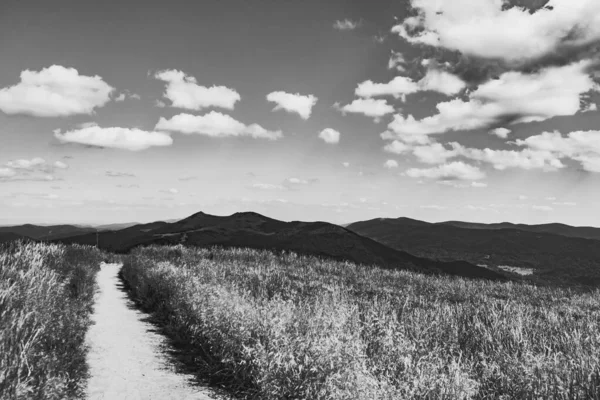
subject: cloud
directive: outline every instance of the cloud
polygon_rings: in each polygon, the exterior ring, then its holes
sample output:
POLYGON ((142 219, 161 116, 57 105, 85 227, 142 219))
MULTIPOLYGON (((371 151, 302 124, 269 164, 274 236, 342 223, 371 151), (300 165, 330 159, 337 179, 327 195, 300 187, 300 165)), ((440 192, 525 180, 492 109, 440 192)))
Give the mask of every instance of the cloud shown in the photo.
POLYGON ((578 204, 574 202, 554 202, 551 204, 558 206, 575 206, 578 204))
POLYGON ((416 147, 412 150, 413 154, 420 162, 430 164, 438 164, 446 162, 450 158, 454 157, 458 155, 458 151, 455 149, 447 149, 439 143, 434 143, 429 145, 419 146, 416 147))
POLYGON ((76 69, 56 65, 37 71, 25 70, 20 73, 20 84, 0 89, 0 110, 7 114, 23 114, 41 117, 61 117, 82 114, 92 114, 95 108, 104 106, 110 99, 110 94, 114 89, 99 76, 90 76, 80 75, 76 69))
POLYGON ((417 11, 417 15, 409 17, 391 29, 410 43, 459 52, 466 56, 478 59, 486 59, 516 67, 542 61, 555 62, 559 59, 576 59, 579 53, 585 53, 600 40, 600 3, 595 0, 550 0, 542 7, 534 11, 521 7, 507 7, 507 2, 499 0, 465 0, 449 1, 427 0, 411 0, 412 7, 417 11))
POLYGON ((223 108, 233 110, 236 102, 241 101, 241 96, 233 89, 228 88, 224 86, 217 86, 207 87, 198 85, 196 78, 186 75, 184 72, 176 70, 164 70, 156 73, 153 77, 168 83, 164 96, 171 101, 173 107, 195 110, 200 110, 204 108, 215 107, 223 108))
POLYGON ((69 167, 69 165, 64 162, 60 161, 57 161, 52 164, 53 166, 54 167, 60 169, 68 169, 69 167))
POLYGON ((485 175, 479 168, 459 161, 450 163, 431 168, 426 169, 412 168, 406 171, 406 175, 412 178, 424 178, 440 180, 469 180, 474 181, 483 179, 485 175))
POLYGON ((63 132, 59 130, 54 131, 55 137, 62 142, 86 145, 135 151, 144 150, 154 146, 170 146, 173 142, 172 138, 167 134, 162 132, 146 131, 135 128, 127 128, 115 127, 103 128, 95 125, 63 132))
POLYGON ((320 132, 318 137, 326 142, 326 143, 331 144, 335 144, 339 143, 340 139, 340 132, 337 131, 331 128, 327 128, 320 132))
POLYGON ((273 140, 279 139, 283 136, 281 131, 269 131, 257 124, 247 125, 234 119, 228 115, 213 111, 204 115, 198 116, 184 113, 176 115, 169 119, 161 117, 154 129, 163 131, 172 131, 187 134, 198 134, 213 137, 231 137, 248 136, 253 138, 257 138, 273 140))
POLYGON ((523 195, 519 195, 518 198, 518 200, 522 201, 527 200, 528 200, 528 196, 523 195))
POLYGON ((550 67, 534 74, 526 74, 519 72, 507 72, 495 80, 488 81, 469 94, 469 100, 455 99, 440 103, 436 106, 438 113, 417 121, 412 115, 404 116, 397 114, 388 127, 398 138, 409 136, 419 136, 443 133, 448 131, 469 130, 489 127, 503 123, 521 123, 541 121, 558 116, 567 116, 576 114, 581 109, 581 95, 599 88, 586 72, 590 65, 590 61, 583 61, 560 67, 550 67))
POLYGON ((343 162, 342 165, 346 168, 350 167, 350 163, 348 162, 343 162))
POLYGON ((311 183, 310 181, 303 179, 293 177, 291 178, 286 179, 286 183, 288 184, 297 185, 307 185, 311 183))
POLYGON ((298 93, 294 94, 279 91, 268 94, 266 98, 269 102, 273 102, 277 104, 273 110, 274 111, 281 110, 285 110, 289 112, 298 114, 302 118, 306 120, 310 117, 313 106, 317 103, 318 99, 313 95, 302 95, 298 93))
POLYGON ((0 167, 0 178, 10 178, 15 176, 16 174, 16 172, 11 168, 0 167))
POLYGON ((502 127, 491 130, 489 133, 503 139, 507 139, 509 134, 512 132, 511 130, 506 128, 505 128, 502 127))
POLYGON ((437 210, 440 211, 448 209, 446 208, 448 207, 437 205, 421 205, 420 208, 423 209, 437 210))
POLYGON ((404 57, 404 56, 401 52, 397 52, 392 50, 392 52, 390 58, 388 62, 388 69, 393 70, 395 70, 399 72, 406 72, 406 67, 405 69, 406 61, 404 57))
POLYGON ((549 206, 539 205, 534 205, 533 204, 532 209, 538 211, 542 211, 547 212, 555 210, 553 208, 549 206))
MULTIPOLYGON (((458 77, 450 73, 438 69, 430 68, 422 79, 417 82, 408 77, 402 76, 398 76, 387 83, 375 83, 370 80, 365 81, 359 84, 355 90, 355 94, 360 97, 371 98, 369 97, 391 96, 395 98, 401 98, 405 100, 406 96, 412 94, 423 91, 433 91, 442 93, 448 96, 458 94, 466 87, 466 83, 458 77)), ((388 67, 394 63, 389 62, 388 67)))
POLYGON ((388 169, 398 168, 399 165, 397 161, 393 160, 389 159, 391 160, 387 160, 384 164, 384 167, 388 169))
POLYGON ((135 174, 123 172, 113 171, 108 170, 108 171, 105 172, 105 175, 109 177, 120 178, 127 178, 136 177, 136 175, 135 174))
POLYGON ((600 131, 576 131, 564 136, 557 132, 545 132, 539 135, 531 136, 525 139, 520 139, 515 142, 517 145, 527 147, 523 151, 530 151, 547 153, 556 158, 569 158, 581 163, 583 170, 591 172, 600 172, 600 131))
POLYGON ((356 30, 361 24, 361 22, 359 21, 354 21, 349 19, 346 19, 342 20, 337 20, 333 25, 334 29, 335 29, 342 31, 356 30))
POLYGON ((264 183, 256 183, 251 185, 251 188, 255 189, 264 190, 283 190, 287 189, 284 186, 280 185, 264 183))
POLYGON ((341 111, 344 115, 347 113, 358 113, 373 118, 377 121, 384 116, 392 113, 395 111, 394 107, 388 104, 386 100, 382 99, 374 99, 369 98, 365 99, 356 99, 350 104, 341 107, 338 103, 334 104, 334 107, 341 111))
POLYGON ((18 169, 31 170, 39 168, 45 168, 46 164, 46 160, 38 157, 30 160, 22 159, 10 161, 5 165, 13 169, 18 169))
POLYGON ((185 177, 181 177, 177 179, 180 181, 191 181, 198 180, 198 177, 196 176, 187 176, 185 177))
POLYGON ((113 99, 117 102, 121 102, 125 101, 128 97, 128 99, 135 99, 140 100, 141 98, 141 96, 137 94, 129 92, 127 89, 126 91, 122 92, 116 97, 113 99))
POLYGON ((384 147, 384 151, 396 154, 403 154, 408 152, 412 150, 412 146, 408 145, 407 144, 397 140, 394 140, 394 141, 388 144, 384 147))

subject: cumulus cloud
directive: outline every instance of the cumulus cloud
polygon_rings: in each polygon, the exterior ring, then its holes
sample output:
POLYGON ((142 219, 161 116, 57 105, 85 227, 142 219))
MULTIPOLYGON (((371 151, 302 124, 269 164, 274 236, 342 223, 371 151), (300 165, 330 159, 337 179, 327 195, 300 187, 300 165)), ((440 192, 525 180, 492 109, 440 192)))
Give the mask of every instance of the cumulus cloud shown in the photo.
MULTIPOLYGON (((395 98, 402 98, 404 101, 408 95, 423 91, 433 91, 449 95, 447 96, 458 94, 466 87, 466 83, 458 77, 442 70, 430 68, 422 79, 417 82, 408 77, 402 76, 398 76, 387 83, 376 83, 370 80, 365 81, 359 84, 355 90, 355 94, 360 97, 367 97, 365 98, 384 96, 391 96, 395 98)), ((394 64, 390 62, 389 66, 394 64)))
POLYGON ((411 0, 412 7, 417 11, 417 15, 409 17, 391 29, 410 43, 459 52, 469 57, 499 61, 513 67, 531 64, 539 61, 556 62, 562 59, 575 59, 577 54, 587 52, 592 46, 600 41, 600 3, 595 0, 550 0, 542 7, 536 10, 530 10, 523 7, 510 7, 505 0, 463 0, 449 1, 427 0, 411 0))
POLYGON ((413 154, 420 162, 430 164, 440 164, 446 162, 450 158, 454 157, 458 155, 458 151, 455 149, 447 149, 439 143, 433 143, 429 145, 417 146, 412 150, 413 154))
POLYGON ((489 133, 503 139, 507 139, 509 134, 512 132, 511 130, 506 128, 505 128, 502 127, 491 130, 489 133))
POLYGON ((558 132, 545 132, 539 135, 532 136, 525 139, 520 139, 515 142, 517 145, 527 147, 523 151, 529 150, 530 151, 548 153, 557 158, 569 158, 581 163, 582 168, 586 171, 593 172, 600 172, 600 131, 576 131, 570 133, 565 136, 558 132))
POLYGON ((350 167, 350 163, 348 162, 343 162, 342 165, 346 168, 350 167))
POLYGON ((204 108, 215 107, 223 108, 231 110, 234 109, 236 102, 240 101, 241 97, 238 92, 233 89, 223 86, 218 86, 214 85, 210 87, 201 86, 194 77, 187 75, 184 72, 176 70, 164 70, 156 73, 153 77, 167 83, 167 87, 164 96, 171 101, 173 107, 195 110, 200 110, 204 108))
POLYGON ((105 173, 106 176, 116 178, 128 178, 135 177, 136 175, 131 173, 121 172, 108 170, 105 173))
POLYGON ((0 89, 0 110, 7 114, 23 114, 41 117, 61 117, 82 114, 92 114, 95 109, 103 106, 110 101, 110 94, 114 89, 99 76, 90 76, 80 75, 77 69, 56 65, 37 71, 25 70, 20 73, 20 83, 12 86, 0 89))
POLYGON ((397 161, 393 160, 389 159, 391 160, 387 160, 384 164, 384 167, 388 169, 398 168, 399 165, 397 161))
POLYGON ((251 185, 251 188, 255 189, 264 190, 283 190, 287 189, 284 186, 280 185, 264 183, 255 183, 251 185))
POLYGON ((318 100, 314 95, 302 95, 298 93, 294 94, 281 91, 273 92, 267 95, 267 99, 269 102, 273 102, 277 104, 273 110, 274 111, 281 110, 285 110, 291 113, 295 113, 305 120, 309 118, 311 114, 313 106, 315 105, 318 100))
POLYGON ((412 150, 412 146, 408 145, 407 144, 397 140, 395 140, 384 147, 384 151, 396 154, 402 154, 408 152, 412 150))
POLYGON ((144 150, 156 146, 160 147, 165 146, 170 146, 173 142, 172 138, 167 134, 162 132, 148 131, 135 128, 131 128, 111 127, 105 128, 94 125, 88 125, 88 126, 63 132, 59 130, 54 131, 55 137, 60 141, 64 143, 71 143, 101 147, 106 148, 111 148, 135 151, 144 150))
POLYGON ((340 132, 337 131, 331 128, 326 128, 319 133, 319 138, 329 144, 335 144, 339 143, 340 139, 340 132))
POLYGON ((423 178, 441 180, 467 180, 474 181, 483 179, 485 175, 479 168, 459 161, 454 162, 431 168, 419 169, 421 168, 411 168, 404 173, 411 178, 423 178))
POLYGON ((141 96, 137 94, 131 92, 127 90, 123 92, 122 92, 116 97, 113 99, 117 102, 122 102, 126 100, 127 99, 135 99, 140 100, 141 98, 141 96))
POLYGON ((388 62, 388 69, 393 70, 395 70, 399 72, 406 72, 406 68, 405 67, 406 61, 403 54, 401 52, 397 52, 392 50, 392 52, 390 58, 388 62))
POLYGON ((336 29, 342 31, 346 31, 353 30, 357 29, 360 25, 360 21, 354 21, 350 19, 345 19, 343 20, 337 20, 333 25, 334 29, 336 29))
POLYGON ((228 115, 213 111, 202 116, 198 116, 184 113, 176 115, 169 119, 161 117, 154 129, 159 130, 178 132, 186 134, 198 134, 213 137, 234 137, 245 136, 264 139, 275 140, 283 136, 281 131, 270 131, 257 124, 247 125, 235 119, 228 115))
POLYGON ((417 121, 411 114, 405 117, 397 114, 388 128, 400 138, 404 136, 419 136, 443 133, 449 131, 467 130, 484 128, 505 123, 521 123, 541 121, 558 116, 567 116, 576 114, 581 109, 581 95, 593 90, 598 90, 598 86, 588 74, 587 71, 591 63, 587 61, 581 61, 565 66, 547 68, 534 74, 526 74, 514 71, 505 73, 496 80, 492 80, 481 85, 469 94, 469 100, 455 99, 440 103, 436 106, 438 113, 417 121))
POLYGON ((12 169, 10 168, 0 167, 0 178, 8 178, 12 177, 16 175, 16 172, 12 169))
POLYGON ((374 118, 377 122, 383 116, 393 113, 395 111, 394 107, 388 104, 386 100, 382 99, 375 99, 368 98, 364 99, 356 99, 350 104, 342 106, 336 103, 334 107, 340 110, 343 114, 350 113, 355 113, 362 114, 366 116, 374 118))

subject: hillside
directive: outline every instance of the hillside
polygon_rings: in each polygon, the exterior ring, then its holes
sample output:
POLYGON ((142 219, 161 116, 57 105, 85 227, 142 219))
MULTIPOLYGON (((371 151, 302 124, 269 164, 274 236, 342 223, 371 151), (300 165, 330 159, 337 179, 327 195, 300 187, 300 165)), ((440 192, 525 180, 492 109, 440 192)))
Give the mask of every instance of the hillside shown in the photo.
POLYGON ((536 232, 506 227, 488 229, 456 226, 452 223, 434 224, 402 218, 397 219, 376 219, 349 224, 348 229, 393 248, 423 257, 447 261, 454 260, 463 260, 479 265, 485 265, 492 268, 501 267, 514 267, 533 270, 533 275, 526 278, 541 283, 574 284, 600 286, 600 243, 596 240, 565 236, 550 233, 536 232))
POLYGON ((501 229, 513 229, 532 232, 543 233, 548 233, 565 236, 592 239, 600 240, 600 228, 590 227, 576 227, 558 223, 542 224, 536 225, 516 224, 505 222, 488 224, 457 221, 446 221, 438 224, 444 225, 448 225, 465 228, 474 229, 492 230, 501 229))
POLYGON ((49 240, 58 239, 70 236, 83 234, 96 231, 96 229, 91 227, 84 227, 72 225, 59 225, 45 226, 26 224, 25 225, 0 227, 0 233, 11 233, 37 240, 49 240))
POLYGON ((64 243, 97 244, 101 248, 114 252, 124 253, 138 246, 181 244, 200 247, 214 246, 233 247, 242 247, 288 251, 322 256, 338 260, 345 260, 368 265, 378 265, 389 268, 397 268, 433 274, 445 274, 476 278, 505 279, 502 274, 461 261, 440 262, 414 256, 405 252, 395 250, 373 240, 359 235, 343 227, 323 222, 284 222, 250 212, 234 214, 230 216, 215 216, 203 213, 198 213, 174 223, 160 222, 135 226, 114 232, 103 232, 71 237, 57 240, 64 243))

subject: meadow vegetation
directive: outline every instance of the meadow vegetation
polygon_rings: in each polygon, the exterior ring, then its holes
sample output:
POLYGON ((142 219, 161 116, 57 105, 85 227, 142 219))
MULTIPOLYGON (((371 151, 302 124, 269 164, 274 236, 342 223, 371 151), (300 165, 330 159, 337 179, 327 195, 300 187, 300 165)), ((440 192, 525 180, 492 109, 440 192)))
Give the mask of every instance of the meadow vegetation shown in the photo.
POLYGON ((85 334, 90 322, 95 286, 95 275, 104 256, 100 251, 92 247, 76 245, 72 246, 16 242, 4 245, 0 249, 0 399, 61 399, 80 398, 82 394, 82 384, 86 378, 85 345, 85 334))
POLYGON ((293 254, 243 249, 196 249, 177 246, 139 248, 126 258, 122 274, 134 295, 144 308, 155 313, 171 337, 186 347, 196 372, 232 389, 243 398, 274 399, 600 399, 600 291, 585 293, 513 283, 499 283, 444 277, 432 277, 404 271, 393 271, 293 254))

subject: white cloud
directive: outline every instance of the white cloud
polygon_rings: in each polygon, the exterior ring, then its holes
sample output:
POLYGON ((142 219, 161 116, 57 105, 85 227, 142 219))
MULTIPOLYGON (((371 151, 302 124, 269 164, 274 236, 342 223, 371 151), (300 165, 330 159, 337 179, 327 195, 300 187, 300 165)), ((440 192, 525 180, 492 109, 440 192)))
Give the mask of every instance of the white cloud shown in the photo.
POLYGON ((393 160, 389 159, 391 160, 387 160, 384 164, 384 167, 389 169, 398 168, 399 165, 397 161, 393 160))
POLYGON ((350 163, 348 162, 343 162, 342 165, 346 168, 350 167, 350 163))
POLYGON ((503 139, 507 139, 509 134, 512 132, 511 130, 506 128, 505 128, 502 127, 491 130, 489 133, 503 139))
POLYGON ((53 166, 56 168, 63 169, 67 169, 69 168, 68 164, 65 163, 61 161, 57 161, 53 163, 53 166))
POLYGON ((521 201, 527 200, 528 198, 528 196, 523 195, 519 195, 518 198, 521 201))
POLYGON ((204 115, 198 116, 184 113, 176 115, 169 119, 161 117, 154 129, 159 130, 174 131, 186 134, 197 134, 215 137, 229 137, 248 136, 254 138, 259 138, 273 140, 279 139, 283 136, 281 131, 269 131, 257 124, 247 125, 234 119, 228 115, 213 111, 204 115))
POLYGON ((404 66, 406 64, 406 60, 401 52, 396 52, 392 50, 392 52, 390 58, 388 62, 388 69, 392 70, 393 69, 394 69, 399 72, 405 72, 406 70, 404 66))
POLYGON ((537 205, 533 205, 532 208, 533 210, 540 211, 548 212, 553 210, 553 208, 549 206, 537 205))
POLYGON ((335 29, 343 31, 354 30, 360 26, 360 21, 354 21, 349 19, 346 19, 342 20, 338 20, 332 25, 335 29))
POLYGON ((255 189, 266 190, 283 190, 287 189, 284 186, 280 185, 271 184, 263 183, 256 183, 251 186, 251 187, 255 189))
POLYGON ((598 111, 598 107, 596 103, 590 103, 589 105, 585 106, 582 110, 582 112, 593 112, 598 111))
POLYGON ((472 181, 484 179, 485 175, 479 168, 459 161, 450 163, 431 168, 426 169, 412 168, 406 171, 406 175, 412 178, 424 178, 442 180, 470 180, 472 181))
POLYGON ((492 164, 495 169, 500 170, 504 170, 508 168, 519 168, 527 170, 534 169, 542 169, 548 171, 564 168, 564 166, 557 155, 551 152, 543 150, 527 149, 523 149, 519 151, 511 150, 495 150, 487 148, 483 149, 469 148, 463 146, 457 143, 451 143, 455 154, 474 160, 492 164))
POLYGON ((241 96, 233 89, 223 86, 217 86, 207 87, 198 85, 196 78, 186 75, 184 72, 176 70, 164 70, 156 73, 154 78, 167 82, 167 86, 164 96, 171 101, 173 107, 195 110, 200 110, 204 108, 217 107, 232 110, 237 102, 241 100, 241 96))
POLYGON ((454 75, 442 70, 433 69, 429 69, 425 76, 418 84, 422 91, 428 91, 426 90, 442 93, 448 96, 458 94, 466 87, 466 83, 461 79, 455 75, 454 75))
POLYGON ((559 206, 575 206, 578 204, 574 202, 554 202, 551 204, 559 206))
POLYGON ((384 151, 396 154, 402 154, 411 151, 412 147, 400 141, 396 140, 395 140, 384 147, 384 151))
POLYGON ((318 99, 313 95, 302 95, 298 93, 295 94, 279 91, 268 94, 266 98, 269 102, 273 102, 277 104, 273 111, 275 111, 283 109, 291 113, 295 113, 305 120, 309 118, 311 114, 313 106, 317 103, 318 99))
POLYGON ((388 104, 386 100, 382 99, 374 99, 369 98, 365 99, 356 99, 350 104, 341 107, 336 103, 334 106, 339 109, 343 113, 358 113, 373 118, 377 121, 378 119, 395 111, 394 107, 388 104))
POLYGON ((339 143, 340 139, 340 133, 337 131, 331 128, 326 128, 319 133, 319 138, 325 141, 326 143, 331 144, 335 144, 339 143))
POLYGON ((176 194, 179 193, 179 190, 175 188, 172 188, 168 189, 168 192, 172 194, 176 194))
POLYGON ((109 127, 105 128, 95 125, 63 132, 59 130, 54 131, 55 137, 62 142, 74 143, 78 144, 135 151, 144 150, 154 146, 170 146, 173 142, 172 138, 167 134, 160 132, 152 132, 134 128, 109 127))
POLYGON ((116 97, 113 99, 117 102, 122 102, 126 100, 127 98, 131 99, 135 99, 140 100, 141 98, 141 96, 137 94, 133 93, 130 92, 126 90, 125 92, 122 92, 116 97))
POLYGON ((392 96, 395 98, 399 98, 419 91, 419 86, 411 78, 400 76, 394 77, 394 79, 387 83, 376 83, 370 80, 365 81, 359 84, 355 90, 355 94, 360 97, 365 97, 392 96))
POLYGON ((591 172, 600 172, 600 131, 576 131, 563 136, 558 132, 545 132, 539 135, 532 136, 526 139, 516 141, 516 145, 528 147, 522 151, 528 150, 549 153, 558 158, 570 158, 581 163, 584 170, 591 172))
POLYGON ((7 114, 24 114, 42 117, 58 117, 82 114, 92 114, 95 108, 104 106, 110 99, 110 93, 114 90, 99 76, 90 76, 80 75, 76 69, 55 65, 38 71, 25 70, 20 73, 20 83, 0 90, 0 110, 7 114))
POLYGON ((424 205, 420 206, 421 209, 425 209, 436 210, 440 211, 448 209, 446 208, 448 207, 437 205, 424 205))
POLYGON ((5 165, 8 167, 14 169, 32 170, 38 168, 42 168, 46 166, 46 160, 41 158, 37 157, 30 160, 22 159, 10 161, 5 165))
POLYGON ((13 169, 9 168, 0 167, 0 178, 8 178, 12 177, 16 175, 16 173, 13 169))
MULTIPOLYGON (((375 83, 370 80, 364 81, 357 86, 355 93, 357 96, 366 98, 384 96, 391 96, 395 98, 404 98, 408 95, 423 91, 434 91, 449 95, 454 95, 459 93, 466 87, 466 83, 456 76, 447 72, 441 70, 430 68, 421 80, 417 82, 408 77, 398 76, 387 83, 375 83)), ((388 66, 394 64, 390 62, 388 66)))
POLYGON ((582 61, 562 67, 550 67, 533 74, 524 74, 520 72, 508 72, 503 74, 496 80, 492 80, 481 85, 474 91, 469 94, 469 101, 455 99, 437 104, 438 114, 417 120, 411 115, 405 117, 397 114, 389 127, 398 137, 435 134, 452 131, 484 128, 505 120, 515 123, 542 121, 553 117, 573 115, 580 111, 581 95, 592 90, 597 90, 598 87, 586 71, 590 65, 590 61, 582 61))
POLYGON ((418 146, 413 149, 413 155, 417 157, 420 162, 430 164, 438 164, 446 162, 450 158, 457 156, 458 154, 457 150, 453 149, 451 150, 447 149, 439 143, 431 143, 433 144, 422 146, 418 146))
POLYGON ((293 177, 291 178, 286 179, 286 183, 294 185, 307 185, 311 183, 307 180, 302 179, 293 177))
POLYGON ((576 48, 590 44, 600 39, 600 3, 596 0, 551 0, 542 8, 534 12, 522 7, 506 7, 507 2, 500 0, 458 0, 450 1, 428 0, 411 0, 411 4, 418 12, 417 16, 409 17, 391 30, 410 42, 458 51, 465 55, 494 60, 502 60, 512 65, 540 59, 571 48, 576 48))

